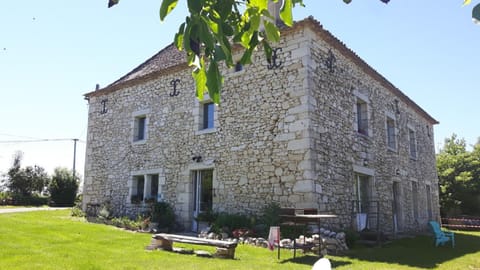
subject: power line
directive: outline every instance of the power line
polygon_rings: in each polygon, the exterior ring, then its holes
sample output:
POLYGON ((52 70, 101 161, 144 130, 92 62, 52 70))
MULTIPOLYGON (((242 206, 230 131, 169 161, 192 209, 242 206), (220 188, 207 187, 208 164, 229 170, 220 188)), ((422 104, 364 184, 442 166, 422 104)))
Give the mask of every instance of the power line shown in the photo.
POLYGON ((41 139, 23 140, 10 140, 0 141, 0 143, 29 143, 42 142, 46 142, 63 141, 75 141, 79 142, 86 143, 85 141, 79 139, 69 138, 60 138, 56 139, 41 139))

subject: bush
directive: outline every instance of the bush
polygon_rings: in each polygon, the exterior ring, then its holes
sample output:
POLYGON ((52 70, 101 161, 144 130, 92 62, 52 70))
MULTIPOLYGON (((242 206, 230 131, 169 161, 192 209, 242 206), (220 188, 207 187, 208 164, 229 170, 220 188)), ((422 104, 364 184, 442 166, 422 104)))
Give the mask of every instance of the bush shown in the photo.
MULTIPOLYGON (((279 225, 281 220, 280 221, 281 208, 279 204, 274 202, 272 202, 264 207, 261 212, 259 219, 259 225, 256 226, 257 232, 258 234, 263 236, 266 237, 268 236, 269 231, 268 231, 271 226, 277 226, 279 225)), ((290 230, 288 228, 285 234, 284 232, 284 228, 282 228, 282 235, 289 235, 288 231, 290 230)))
POLYGON ((16 194, 12 194, 11 198, 11 202, 13 205, 22 206, 37 206, 48 205, 49 201, 49 198, 35 194, 31 195, 16 194))
POLYGON ((111 219, 111 224, 117 227, 124 228, 130 230, 136 230, 140 229, 141 226, 140 221, 136 220, 132 220, 129 218, 125 216, 121 217, 111 219))
POLYGON ((166 228, 170 231, 174 229, 173 228, 175 224, 175 216, 174 211, 170 204, 166 202, 159 202, 152 204, 151 215, 151 222, 158 223, 158 227, 161 228, 166 228))
POLYGON ((353 248, 355 244, 360 237, 359 233, 355 231, 351 230, 347 230, 346 232, 345 230, 346 238, 346 243, 349 248, 353 248))
POLYGON ((71 214, 71 216, 76 217, 86 217, 86 215, 83 211, 80 206, 74 205, 76 206, 72 207, 71 214))
POLYGON ((12 204, 12 197, 10 193, 8 192, 0 192, 0 205, 8 205, 12 204))
POLYGON ((78 188, 78 181, 77 177, 73 176, 70 170, 63 168, 56 168, 53 176, 49 185, 49 191, 53 202, 55 206, 73 206, 78 188))
POLYGON ((218 213, 216 218, 212 225, 212 231, 217 232, 215 233, 223 232, 227 233, 231 235, 233 230, 238 229, 249 229, 253 227, 254 223, 251 218, 250 218, 245 215, 240 214, 218 213))

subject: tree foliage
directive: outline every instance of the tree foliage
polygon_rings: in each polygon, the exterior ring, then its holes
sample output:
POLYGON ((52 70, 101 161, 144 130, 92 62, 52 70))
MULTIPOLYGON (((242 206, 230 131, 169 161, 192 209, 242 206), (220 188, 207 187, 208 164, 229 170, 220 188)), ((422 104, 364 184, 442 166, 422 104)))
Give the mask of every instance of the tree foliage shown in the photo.
MULTIPOLYGON (((475 5, 472 10, 472 18, 475 23, 480 23, 480 3, 476 5, 475 5)), ((471 4, 471 0, 464 0, 463 6, 467 5, 471 4)))
POLYGON ((48 188, 50 193, 51 199, 56 206, 71 206, 74 204, 79 184, 78 178, 72 174, 70 170, 66 168, 56 168, 52 177, 50 184, 48 188))
MULTIPOLYGON (((303 0, 187 0, 189 14, 180 26, 174 38, 174 43, 177 48, 186 52, 188 64, 193 67, 192 75, 195 81, 196 89, 196 96, 201 100, 207 92, 214 103, 220 104, 220 93, 223 82, 223 77, 220 71, 220 63, 224 62, 227 67, 233 67, 237 62, 242 65, 251 63, 253 52, 258 48, 263 48, 267 61, 271 63, 272 53, 271 42, 278 42, 280 38, 280 31, 276 20, 269 10, 269 4, 276 3, 282 4, 279 14, 281 22, 288 27, 293 25, 292 9, 297 5, 304 6, 303 0), (243 49, 243 53, 239 60, 233 60, 232 49, 236 45, 240 45, 243 49)), ((176 8, 179 0, 161 0, 159 16, 162 21, 176 8)), ((116 5, 120 0, 109 0, 108 7, 116 5)), ((390 0, 379 0, 387 4, 390 0)), ((342 0, 348 4, 352 0, 342 0)))
POLYGON ((33 195, 35 193, 41 193, 48 184, 49 178, 47 174, 43 168, 38 166, 28 166, 24 168, 21 167, 22 156, 23 157, 21 152, 17 152, 14 157, 13 163, 12 167, 8 171, 6 177, 7 187, 12 193, 27 196, 33 195))
POLYGON ((439 176, 440 192, 440 200, 441 210, 444 215, 456 215, 460 214, 473 215, 480 215, 480 141, 475 144, 472 151, 467 151, 465 139, 458 139, 454 133, 451 137, 446 139, 443 147, 437 155, 437 168, 439 176))

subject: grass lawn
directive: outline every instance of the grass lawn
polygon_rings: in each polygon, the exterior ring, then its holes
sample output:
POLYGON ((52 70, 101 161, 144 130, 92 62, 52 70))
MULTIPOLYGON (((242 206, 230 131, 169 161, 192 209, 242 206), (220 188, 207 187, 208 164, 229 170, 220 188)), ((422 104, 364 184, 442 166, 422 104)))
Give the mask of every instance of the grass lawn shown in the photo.
MULTIPOLYGON (((312 256, 300 256, 293 260, 291 251, 282 250, 281 259, 277 260, 277 253, 266 249, 242 245, 236 248, 235 260, 208 258, 199 258, 192 255, 183 255, 161 251, 147 251, 143 248, 150 243, 151 235, 125 231, 109 226, 98 224, 92 224, 70 217, 67 210, 6 214, 0 214, 0 269, 184 269, 310 269, 317 257, 312 256)), ((448 246, 436 248, 432 246, 432 239, 428 237, 420 237, 400 240, 382 248, 357 248, 342 256, 327 256, 332 262, 335 269, 455 269, 480 270, 480 232, 456 232, 457 246, 453 249, 448 246)), ((192 246, 197 249, 214 251, 214 248, 202 246, 192 246)))

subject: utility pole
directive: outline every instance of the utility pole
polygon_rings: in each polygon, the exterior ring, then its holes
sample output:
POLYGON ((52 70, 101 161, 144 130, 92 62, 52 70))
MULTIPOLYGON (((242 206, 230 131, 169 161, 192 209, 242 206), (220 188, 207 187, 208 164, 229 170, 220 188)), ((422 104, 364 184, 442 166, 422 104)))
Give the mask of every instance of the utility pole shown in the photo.
POLYGON ((76 147, 77 141, 80 139, 73 139, 74 143, 74 147, 73 160, 73 176, 75 179, 76 169, 76 147))

